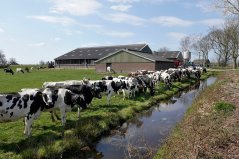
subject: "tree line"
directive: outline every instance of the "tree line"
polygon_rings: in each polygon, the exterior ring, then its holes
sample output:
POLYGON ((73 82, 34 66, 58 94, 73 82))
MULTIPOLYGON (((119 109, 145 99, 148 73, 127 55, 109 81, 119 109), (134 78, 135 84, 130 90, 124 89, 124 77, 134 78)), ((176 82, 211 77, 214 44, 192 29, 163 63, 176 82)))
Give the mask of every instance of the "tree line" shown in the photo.
MULTIPOLYGON (((205 66, 209 56, 209 54, 213 53, 215 55, 217 64, 220 66, 227 66, 231 61, 233 68, 237 68, 237 62, 239 54, 239 0, 209 0, 213 5, 214 8, 223 12, 225 16, 225 20, 223 25, 218 27, 215 26, 209 29, 209 31, 204 35, 189 35, 181 39, 180 44, 180 50, 183 52, 191 50, 203 61, 203 65, 205 66)), ((166 51, 170 50, 166 47, 164 47, 159 49, 159 51, 166 51)))

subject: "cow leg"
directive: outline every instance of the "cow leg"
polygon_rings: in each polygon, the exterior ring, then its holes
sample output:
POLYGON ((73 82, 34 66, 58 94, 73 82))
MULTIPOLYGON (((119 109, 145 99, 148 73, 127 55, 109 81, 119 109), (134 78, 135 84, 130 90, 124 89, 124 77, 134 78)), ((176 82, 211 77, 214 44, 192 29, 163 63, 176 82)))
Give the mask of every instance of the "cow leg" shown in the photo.
POLYGON ((55 122, 54 114, 53 111, 50 111, 51 115, 51 118, 52 122, 55 122))
POLYGON ((56 111, 53 111, 54 114, 57 120, 61 120, 61 119, 58 115, 56 111))
POLYGON ((125 100, 126 92, 125 94, 125 89, 122 89, 123 95, 123 100, 125 100))
POLYGON ((62 126, 64 126, 66 122, 66 113, 65 108, 61 108, 60 110, 61 114, 61 118, 62 126))
POLYGON ((30 136, 31 134, 31 127, 33 119, 33 117, 32 116, 28 116, 26 117, 25 118, 25 128, 24 133, 26 136, 30 136))
POLYGON ((109 105, 111 96, 112 96, 113 92, 113 90, 109 91, 108 90, 107 101, 107 105, 109 105))
POLYGON ((80 119, 80 115, 81 107, 78 107, 78 119, 80 119))

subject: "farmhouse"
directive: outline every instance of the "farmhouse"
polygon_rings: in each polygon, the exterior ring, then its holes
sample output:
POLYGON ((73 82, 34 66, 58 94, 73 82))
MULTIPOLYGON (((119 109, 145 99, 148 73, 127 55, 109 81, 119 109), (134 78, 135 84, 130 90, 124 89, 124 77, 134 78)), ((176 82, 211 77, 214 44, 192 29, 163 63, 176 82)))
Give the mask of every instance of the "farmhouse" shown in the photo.
POLYGON ((159 52, 155 51, 154 54, 162 58, 163 58, 174 61, 176 66, 181 65, 183 62, 183 56, 181 51, 165 51, 159 52))
POLYGON ((166 59, 156 55, 139 51, 132 50, 126 49, 121 49, 100 59, 96 61, 95 60, 96 66, 96 71, 99 72, 106 72, 108 66, 109 67, 114 71, 117 72, 133 72, 137 70, 153 70, 151 71, 162 70, 167 69, 171 67, 175 67, 175 65, 174 61, 166 59))
POLYGON ((120 50, 125 49, 134 51, 138 51, 143 52, 146 54, 152 54, 152 50, 150 48, 147 44, 131 44, 129 45, 120 45, 110 46, 90 47, 78 48, 63 55, 56 58, 55 59, 55 67, 58 68, 95 68, 95 61, 100 59, 108 55, 116 52, 120 50))

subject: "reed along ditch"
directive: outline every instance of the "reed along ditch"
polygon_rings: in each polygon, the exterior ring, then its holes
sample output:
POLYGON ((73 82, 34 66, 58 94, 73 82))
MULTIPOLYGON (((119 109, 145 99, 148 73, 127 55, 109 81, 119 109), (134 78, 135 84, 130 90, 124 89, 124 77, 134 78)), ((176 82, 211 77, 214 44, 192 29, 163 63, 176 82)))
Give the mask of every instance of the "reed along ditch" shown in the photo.
POLYGON ((110 159, 138 158, 153 158, 157 151, 164 142, 169 135, 171 131, 183 117, 186 111, 192 104, 195 99, 201 91, 212 84, 216 81, 216 77, 210 77, 203 81, 202 81, 175 95, 170 99, 166 101, 152 107, 148 110, 135 116, 134 118, 123 124, 117 129, 111 131, 110 135, 103 137, 93 146, 94 150, 87 155, 86 154, 87 158, 110 159))

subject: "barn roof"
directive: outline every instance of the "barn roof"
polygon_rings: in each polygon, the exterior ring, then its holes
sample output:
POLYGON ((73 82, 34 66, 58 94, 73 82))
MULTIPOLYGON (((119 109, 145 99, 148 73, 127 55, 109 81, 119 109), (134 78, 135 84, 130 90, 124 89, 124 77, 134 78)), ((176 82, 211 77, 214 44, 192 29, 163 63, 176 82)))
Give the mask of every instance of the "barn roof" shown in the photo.
POLYGON ((169 60, 165 58, 163 58, 159 56, 152 54, 144 53, 139 51, 135 51, 126 49, 122 49, 120 50, 119 50, 102 58, 96 61, 95 62, 97 63, 105 59, 115 55, 116 54, 120 53, 120 52, 124 51, 126 52, 137 56, 148 60, 153 62, 157 61, 172 62, 174 61, 170 60, 169 60))
POLYGON ((88 47, 78 48, 63 55, 56 58, 55 59, 55 60, 72 59, 99 59, 106 56, 111 53, 113 53, 119 50, 125 49, 132 50, 141 51, 149 45, 145 44, 131 44, 129 45, 122 45, 106 46, 92 47, 88 47))
POLYGON ((159 52, 155 51, 154 54, 159 56, 163 58, 169 59, 174 58, 178 58, 181 53, 180 51, 161 51, 159 52))

